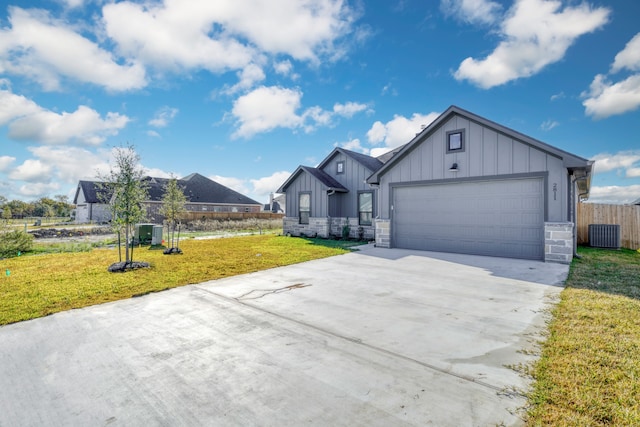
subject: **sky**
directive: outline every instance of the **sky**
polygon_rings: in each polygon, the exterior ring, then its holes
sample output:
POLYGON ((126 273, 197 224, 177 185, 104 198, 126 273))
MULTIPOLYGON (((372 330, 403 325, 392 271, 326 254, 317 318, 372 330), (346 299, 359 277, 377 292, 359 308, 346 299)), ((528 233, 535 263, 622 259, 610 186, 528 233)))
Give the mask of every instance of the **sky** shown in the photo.
POLYGON ((557 0, 356 0, 164 0, 142 1, 70 0, 6 0, 0 8, 0 196, 27 201, 64 194, 73 200, 78 181, 109 173, 115 148, 133 145, 147 174, 155 177, 184 176, 197 172, 264 204, 299 165, 317 166, 336 146, 376 156, 405 143, 452 104, 568 152, 595 161, 590 201, 600 203, 627 203, 640 198, 640 2, 627 0, 591 1, 557 0))

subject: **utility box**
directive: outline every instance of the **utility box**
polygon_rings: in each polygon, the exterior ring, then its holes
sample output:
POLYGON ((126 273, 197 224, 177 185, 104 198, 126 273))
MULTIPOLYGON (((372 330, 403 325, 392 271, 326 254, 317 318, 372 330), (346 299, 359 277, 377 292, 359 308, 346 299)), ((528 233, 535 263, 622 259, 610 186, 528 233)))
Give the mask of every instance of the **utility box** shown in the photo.
POLYGON ((163 226, 157 225, 153 225, 151 245, 160 245, 162 244, 163 236, 163 226))
POLYGON ((151 244, 152 240, 154 224, 136 224, 134 230, 134 240, 136 244, 143 244, 141 245, 151 244))

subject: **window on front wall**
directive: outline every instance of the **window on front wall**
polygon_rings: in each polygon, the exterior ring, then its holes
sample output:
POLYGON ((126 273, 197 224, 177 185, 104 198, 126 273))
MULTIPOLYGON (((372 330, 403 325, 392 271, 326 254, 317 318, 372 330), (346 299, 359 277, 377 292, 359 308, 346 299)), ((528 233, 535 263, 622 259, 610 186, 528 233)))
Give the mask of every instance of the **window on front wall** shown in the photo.
POLYGON ((465 152, 465 135, 464 130, 457 130, 455 131, 451 131, 447 132, 447 153, 460 152, 465 152))
POLYGON ((359 221, 359 225, 372 225, 373 209, 373 192, 362 192, 358 194, 358 203, 359 221))
POLYGON ((310 210, 310 199, 311 193, 299 193, 299 224, 309 224, 310 210))
POLYGON ((339 161, 338 163, 337 161, 337 165, 336 172, 338 174, 343 174, 345 171, 345 162, 343 161, 339 161))

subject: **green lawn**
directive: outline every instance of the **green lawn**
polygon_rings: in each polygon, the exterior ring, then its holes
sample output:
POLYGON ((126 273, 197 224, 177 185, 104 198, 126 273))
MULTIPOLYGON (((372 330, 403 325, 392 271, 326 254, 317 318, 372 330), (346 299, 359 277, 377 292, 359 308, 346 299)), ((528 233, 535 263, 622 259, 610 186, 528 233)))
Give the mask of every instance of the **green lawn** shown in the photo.
POLYGON ((640 253, 628 250, 617 251, 587 248, 580 248, 578 253, 583 257, 573 261, 568 279, 560 301, 553 313, 548 340, 543 344, 541 357, 534 371, 535 385, 531 394, 528 425, 569 426, 640 426, 640 253))
POLYGON ((337 242, 268 235, 202 240, 189 239, 180 242, 183 255, 163 255, 162 250, 135 249, 134 260, 150 262, 152 268, 111 274, 107 270, 110 264, 118 261, 118 250, 101 248, 81 252, 28 255, 1 260, 0 293, 0 325, 39 317, 65 310, 122 299, 179 286, 291 264, 345 253, 354 242, 337 242))

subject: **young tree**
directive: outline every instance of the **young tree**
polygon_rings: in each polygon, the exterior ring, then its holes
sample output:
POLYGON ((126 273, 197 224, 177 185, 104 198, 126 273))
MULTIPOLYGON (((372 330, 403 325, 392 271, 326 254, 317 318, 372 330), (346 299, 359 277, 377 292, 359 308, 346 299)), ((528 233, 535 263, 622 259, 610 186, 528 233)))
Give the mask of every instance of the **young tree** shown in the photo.
POLYGON ((176 228, 180 228, 180 217, 186 210, 185 205, 187 200, 182 188, 178 184, 177 178, 172 175, 166 185, 162 201, 162 205, 159 212, 164 216, 167 224, 167 238, 169 247, 163 252, 166 254, 177 253, 181 253, 179 246, 179 230, 177 239, 175 238, 176 228))
POLYGON ((112 216, 112 223, 119 233, 124 233, 125 239, 125 262, 110 266, 110 271, 122 271, 128 268, 134 268, 132 239, 134 225, 146 219, 146 210, 142 203, 148 199, 147 184, 143 179, 144 172, 139 163, 140 159, 133 146, 115 148, 114 155, 115 164, 111 169, 108 175, 102 178, 107 189, 104 193, 111 196, 109 206, 112 216))

